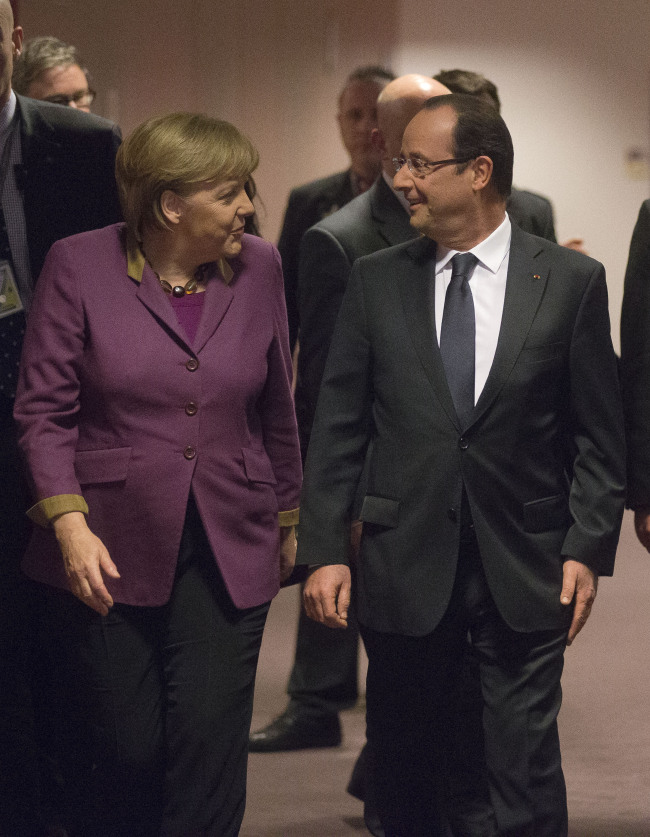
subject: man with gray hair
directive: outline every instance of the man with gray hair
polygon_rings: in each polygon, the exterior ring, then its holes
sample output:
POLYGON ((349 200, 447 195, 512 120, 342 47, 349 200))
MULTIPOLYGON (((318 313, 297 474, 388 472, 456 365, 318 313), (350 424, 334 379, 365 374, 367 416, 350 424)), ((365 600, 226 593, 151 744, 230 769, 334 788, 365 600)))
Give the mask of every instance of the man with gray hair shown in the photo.
POLYGON ((72 107, 90 113, 90 107, 95 97, 95 93, 89 86, 88 71, 83 67, 75 47, 51 36, 42 36, 33 38, 25 42, 21 54, 15 62, 12 81, 13 89, 19 94, 32 98, 72 107))

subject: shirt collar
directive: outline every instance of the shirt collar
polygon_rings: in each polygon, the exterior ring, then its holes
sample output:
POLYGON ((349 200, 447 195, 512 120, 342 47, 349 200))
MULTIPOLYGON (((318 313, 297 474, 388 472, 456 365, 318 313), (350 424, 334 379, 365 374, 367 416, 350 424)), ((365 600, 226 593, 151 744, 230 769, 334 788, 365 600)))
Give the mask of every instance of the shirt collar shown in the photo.
MULTIPOLYGON (((127 273, 129 277, 138 283, 141 283, 145 264, 145 258, 134 236, 127 232, 127 273)), ((228 285, 231 281, 233 277, 233 272, 232 268, 225 258, 221 258, 216 262, 216 266, 224 282, 228 285)))
MULTIPOLYGON (((482 265, 493 274, 497 273, 510 247, 511 231, 511 221, 506 213, 503 221, 490 235, 468 251, 474 254, 482 265)), ((439 244, 436 253, 436 274, 443 270, 458 251, 449 249, 439 244)))

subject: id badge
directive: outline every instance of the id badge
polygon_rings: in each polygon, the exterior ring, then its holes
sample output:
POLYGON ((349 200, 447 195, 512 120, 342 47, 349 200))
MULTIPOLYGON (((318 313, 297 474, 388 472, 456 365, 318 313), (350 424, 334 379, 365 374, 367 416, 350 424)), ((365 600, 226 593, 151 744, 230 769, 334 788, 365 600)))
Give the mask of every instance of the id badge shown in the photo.
POLYGON ((23 311, 24 309, 11 263, 6 260, 0 260, 0 319, 23 311))

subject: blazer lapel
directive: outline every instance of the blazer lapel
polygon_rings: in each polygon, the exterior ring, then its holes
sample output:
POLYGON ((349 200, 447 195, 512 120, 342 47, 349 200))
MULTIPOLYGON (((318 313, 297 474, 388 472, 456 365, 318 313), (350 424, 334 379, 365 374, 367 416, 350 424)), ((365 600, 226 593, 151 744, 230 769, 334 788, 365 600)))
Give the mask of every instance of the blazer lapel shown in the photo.
MULTIPOLYGON (((231 285, 226 283, 215 268, 215 274, 209 277, 206 287, 204 305, 200 322, 195 340, 195 350, 197 354, 200 352, 219 326, 233 299, 234 295, 231 285)), ((236 283, 237 265, 231 264, 235 272, 231 282, 236 283)))
POLYGON ((188 342, 188 338, 179 322, 177 317, 170 303, 162 289, 158 279, 149 266, 145 263, 136 296, 161 324, 189 349, 194 351, 188 342))
POLYGON ((521 351, 543 296, 548 277, 549 267, 538 258, 545 246, 521 231, 513 223, 504 307, 495 357, 483 390, 476 405, 472 419, 472 424, 482 416, 498 395, 509 375, 521 351))
POLYGON ((436 243, 425 237, 420 237, 407 248, 411 261, 400 282, 401 297, 410 337, 426 374, 434 389, 446 413, 457 428, 461 429, 448 385, 435 332, 435 285, 433 273, 435 266, 436 243))

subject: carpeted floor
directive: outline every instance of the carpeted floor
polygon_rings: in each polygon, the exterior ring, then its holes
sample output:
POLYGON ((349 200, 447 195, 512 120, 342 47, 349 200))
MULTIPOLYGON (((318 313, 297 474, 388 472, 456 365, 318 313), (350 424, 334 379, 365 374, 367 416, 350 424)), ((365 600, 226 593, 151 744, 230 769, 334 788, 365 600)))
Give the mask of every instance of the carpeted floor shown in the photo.
MULTIPOLYGON (((625 518, 614 579, 602 579, 596 605, 584 632, 567 652, 564 679, 564 701, 560 719, 564 765, 569 797, 570 837, 650 837, 650 563, 650 556, 637 543, 629 514, 625 518)), ((344 792, 349 775, 364 738, 364 713, 362 706, 343 714, 344 742, 339 748, 277 754, 250 754, 248 804, 241 837, 351 837, 368 833, 363 824, 361 803, 344 792)), ((284 708, 286 683, 294 649, 298 602, 297 589, 284 590, 272 605, 259 666, 253 728, 263 726, 284 708)), ((365 677, 365 659, 360 666, 365 677)))

